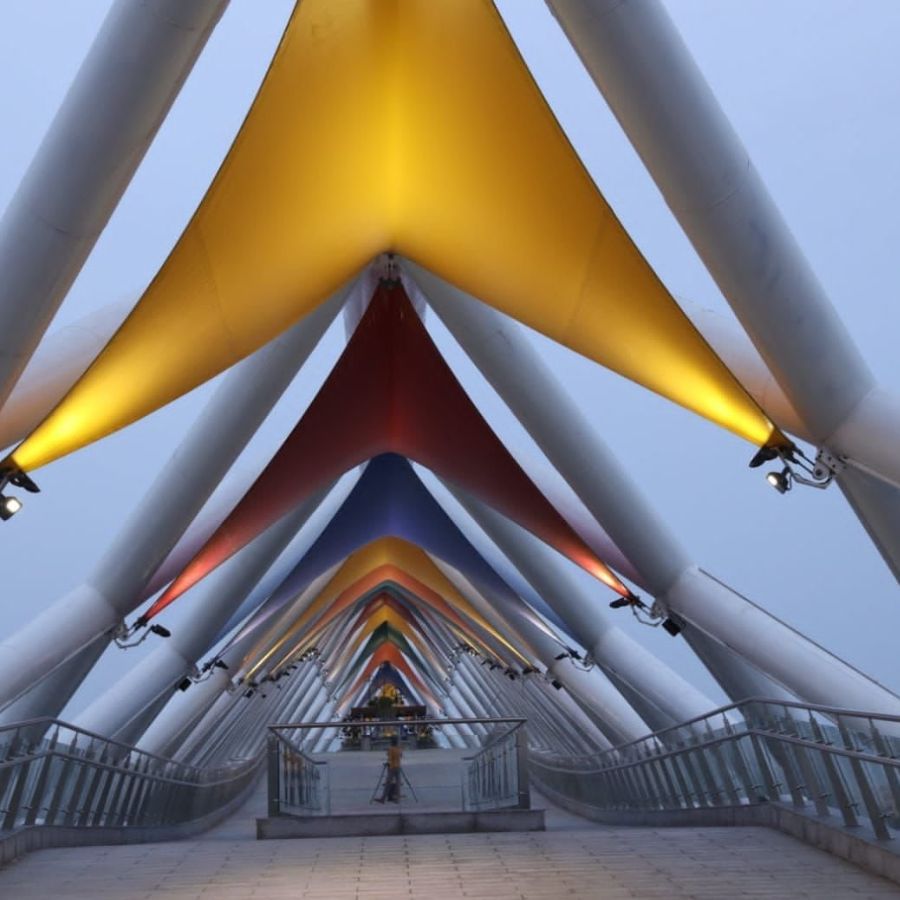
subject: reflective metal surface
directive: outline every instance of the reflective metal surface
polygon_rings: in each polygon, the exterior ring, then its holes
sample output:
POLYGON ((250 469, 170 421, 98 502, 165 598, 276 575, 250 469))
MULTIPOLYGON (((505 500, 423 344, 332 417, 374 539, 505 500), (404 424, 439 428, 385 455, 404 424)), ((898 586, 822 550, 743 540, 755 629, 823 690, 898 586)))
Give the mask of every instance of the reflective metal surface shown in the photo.
POLYGON ((84 827, 167 826, 198 820, 228 804, 249 786, 259 771, 263 757, 251 757, 223 767, 201 768, 149 754, 48 717, 0 728, 0 834, 35 825, 60 825, 84 827))
POLYGON ((779 701, 752 700, 719 709, 704 716, 617 748, 582 757, 563 757, 544 752, 531 753, 533 777, 560 795, 603 810, 679 810, 747 805, 773 801, 789 804, 798 812, 819 816, 839 816, 845 826, 869 829, 878 839, 887 840, 900 830, 900 718, 849 710, 779 701))

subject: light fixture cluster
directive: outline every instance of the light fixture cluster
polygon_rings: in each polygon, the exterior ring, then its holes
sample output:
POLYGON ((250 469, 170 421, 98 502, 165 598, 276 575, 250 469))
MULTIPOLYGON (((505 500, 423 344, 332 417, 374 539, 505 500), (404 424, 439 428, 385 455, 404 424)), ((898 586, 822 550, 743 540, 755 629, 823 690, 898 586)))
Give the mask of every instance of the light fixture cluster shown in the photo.
POLYGON ((766 472, 766 481, 780 494, 785 494, 791 490, 795 483, 818 489, 826 489, 837 474, 845 468, 847 461, 823 448, 818 450, 815 460, 810 460, 799 447, 793 446, 786 449, 762 448, 751 461, 750 466, 757 467, 769 461, 779 459, 783 465, 782 469, 766 472))
POLYGON ((632 593, 625 597, 618 598, 610 602, 609 606, 614 609, 625 608, 631 609, 632 613, 639 623, 651 627, 661 627, 674 638, 686 628, 686 621, 679 616, 665 609, 657 602, 650 608, 639 598, 632 593))
POLYGON ((199 670, 196 668, 179 683, 178 688, 181 691, 186 691, 192 684, 199 683, 209 680, 212 676, 216 669, 227 670, 228 666, 223 660, 216 658, 206 662, 199 670))
POLYGON ((121 649, 128 649, 140 645, 152 634, 162 638, 171 638, 171 631, 160 624, 154 624, 147 627, 147 620, 139 619, 128 629, 123 624, 113 636, 114 643, 121 649), (140 636, 134 637, 142 629, 144 629, 140 636))
POLYGON ((23 471, 14 469, 0 470, 0 521, 7 521, 20 511, 23 505, 22 501, 17 497, 3 493, 10 485, 19 487, 31 493, 37 493, 40 489, 23 471))

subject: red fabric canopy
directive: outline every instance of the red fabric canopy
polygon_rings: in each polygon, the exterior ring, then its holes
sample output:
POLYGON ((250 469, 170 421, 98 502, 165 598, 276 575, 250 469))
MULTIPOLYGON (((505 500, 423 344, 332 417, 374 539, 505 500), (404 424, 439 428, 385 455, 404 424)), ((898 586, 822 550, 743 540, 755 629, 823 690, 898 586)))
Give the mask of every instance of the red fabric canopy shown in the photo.
POLYGON ((625 596, 629 591, 585 544, 527 476, 478 411, 435 346, 399 282, 383 281, 334 369, 291 434, 240 503, 144 617, 152 617, 312 493, 356 465, 381 453, 394 452, 419 462, 476 495, 625 596))

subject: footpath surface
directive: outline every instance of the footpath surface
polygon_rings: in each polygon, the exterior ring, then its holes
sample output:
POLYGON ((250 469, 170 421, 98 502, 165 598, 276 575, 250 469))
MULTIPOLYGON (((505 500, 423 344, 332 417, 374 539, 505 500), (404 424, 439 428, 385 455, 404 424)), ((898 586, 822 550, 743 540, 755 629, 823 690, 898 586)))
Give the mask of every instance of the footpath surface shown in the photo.
POLYGON ((262 784, 254 796, 226 822, 199 838, 176 843, 39 851, 0 871, 0 897, 4 900, 277 900, 456 900, 463 897, 484 900, 620 900, 631 898, 730 900, 737 898, 824 898, 836 900, 900 897, 900 888, 782 834, 760 828, 662 829, 601 827, 549 806, 538 796, 533 801, 548 808, 546 833, 412 836, 406 837, 255 841, 255 817, 264 814, 265 798, 262 784))

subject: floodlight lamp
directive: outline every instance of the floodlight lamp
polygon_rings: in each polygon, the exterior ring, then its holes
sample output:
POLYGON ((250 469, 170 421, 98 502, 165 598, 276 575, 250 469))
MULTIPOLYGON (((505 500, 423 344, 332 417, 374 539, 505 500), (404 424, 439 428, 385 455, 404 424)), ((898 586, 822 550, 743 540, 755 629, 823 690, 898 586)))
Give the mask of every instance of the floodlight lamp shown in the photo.
POLYGON ((11 496, 0 495, 0 520, 6 521, 13 517, 22 507, 22 503, 18 498, 11 496))
POLYGON ((766 481, 777 491, 781 494, 785 494, 791 489, 792 485, 791 471, 787 466, 780 472, 772 471, 766 474, 766 481))
POLYGON ((630 607, 634 610, 635 608, 642 609, 646 609, 646 606, 638 596, 629 591, 627 595, 618 597, 611 601, 608 606, 612 609, 626 608, 630 607))
POLYGON ((168 638, 172 636, 170 630, 159 624, 155 624, 150 626, 150 632, 158 636, 164 638, 168 638))
POLYGON ((566 652, 562 652, 554 657, 555 660, 558 661, 562 660, 568 657, 570 653, 566 652))
POLYGON ((193 683, 190 677, 186 677, 178 684, 178 690, 183 692, 187 690, 191 685, 193 683))
POLYGON ((681 633, 682 629, 682 625, 670 618, 666 618, 662 623, 663 629, 669 634, 674 637, 681 633))
POLYGON ((563 686, 562 683, 556 680, 551 680, 551 685, 557 690, 561 690, 563 686))

